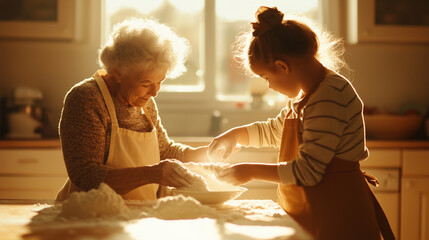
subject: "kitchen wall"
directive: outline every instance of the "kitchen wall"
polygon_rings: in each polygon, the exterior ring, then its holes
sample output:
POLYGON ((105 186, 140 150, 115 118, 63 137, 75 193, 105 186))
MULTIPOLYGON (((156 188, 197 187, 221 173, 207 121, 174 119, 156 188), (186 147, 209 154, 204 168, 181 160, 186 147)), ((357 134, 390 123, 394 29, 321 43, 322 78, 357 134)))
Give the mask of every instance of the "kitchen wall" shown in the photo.
MULTIPOLYGON (((79 18, 82 23, 78 28, 80 37, 73 41, 17 39, 0 39, 0 96, 7 96, 13 88, 20 86, 27 86, 41 89, 45 96, 43 103, 50 115, 52 127, 54 133, 60 114, 64 95, 74 84, 92 75, 98 67, 96 60, 101 37, 101 15, 100 10, 101 0, 94 0, 90 1, 81 1, 82 7, 79 12, 79 18)), ((366 105, 376 106, 397 112, 405 103, 412 102, 429 107, 429 78, 427 71, 429 64, 429 42, 424 44, 392 43, 363 43, 352 45, 346 45, 346 60, 353 71, 349 76, 366 105)), ((161 113, 164 123, 171 135, 207 135, 210 127, 208 123, 212 109, 207 109, 198 113, 193 113, 193 109, 188 109, 186 119, 189 128, 178 125, 180 114, 170 112, 161 113)), ((274 112, 253 111, 240 110, 238 114, 249 114, 249 119, 238 118, 234 111, 230 111, 226 114, 230 119, 225 128, 250 121, 264 119, 268 116, 275 116, 274 112)))
POLYGON ((64 96, 71 87, 78 82, 92 75, 97 70, 97 50, 100 46, 101 4, 100 0, 80 1, 81 6, 77 10, 77 16, 79 24, 76 29, 78 39, 72 40, 47 40, 25 39, 0 39, 0 96, 9 96, 12 90, 16 87, 24 86, 37 88, 43 91, 44 95, 43 105, 47 110, 51 124, 52 132, 56 132, 56 126, 58 122, 64 96))

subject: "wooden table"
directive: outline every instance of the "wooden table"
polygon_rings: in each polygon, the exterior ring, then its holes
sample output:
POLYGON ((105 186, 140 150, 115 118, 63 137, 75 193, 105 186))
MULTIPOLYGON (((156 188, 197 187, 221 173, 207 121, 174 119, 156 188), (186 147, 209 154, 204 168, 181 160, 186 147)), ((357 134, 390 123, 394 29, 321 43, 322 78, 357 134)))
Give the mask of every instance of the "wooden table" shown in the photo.
POLYGON ((65 239, 124 239, 128 240, 135 239, 183 239, 190 240, 194 239, 215 240, 232 239, 236 240, 243 239, 289 239, 304 240, 311 239, 296 222, 284 213, 277 204, 270 200, 236 200, 230 201, 221 206, 213 207, 223 214, 242 214, 251 210, 252 213, 247 214, 243 217, 231 221, 223 219, 206 218, 186 219, 176 219, 168 220, 151 217, 128 220, 102 220, 98 219, 73 221, 53 221, 55 216, 46 217, 47 213, 57 206, 54 201, 32 200, 0 200, 0 239, 29 239, 33 240, 44 239, 65 239), (43 218, 45 222, 39 220, 43 218))

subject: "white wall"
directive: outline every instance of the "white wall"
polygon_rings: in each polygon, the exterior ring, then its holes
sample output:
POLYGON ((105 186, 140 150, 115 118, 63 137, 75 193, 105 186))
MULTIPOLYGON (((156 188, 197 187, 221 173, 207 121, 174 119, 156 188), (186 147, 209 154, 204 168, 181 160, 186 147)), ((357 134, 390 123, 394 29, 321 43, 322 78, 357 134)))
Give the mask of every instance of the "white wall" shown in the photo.
MULTIPOLYGON (((101 7, 101 0, 82 1, 81 23, 82 38, 76 41, 37 40, 15 39, 0 39, 0 96, 5 96, 14 88, 18 86, 27 86, 39 88, 44 92, 45 98, 43 103, 50 113, 52 117, 54 132, 60 114, 63 98, 67 91, 76 83, 92 75, 98 67, 96 60, 100 41, 101 7)), ((350 77, 362 98, 367 105, 379 106, 391 110, 399 110, 404 103, 412 101, 429 107, 429 78, 427 71, 429 64, 429 42, 425 44, 366 44, 348 45, 346 49, 346 60, 354 72, 350 77)), ((189 109, 184 112, 189 128, 180 128, 177 122, 177 111, 162 113, 163 122, 172 135, 178 134, 205 135, 209 130, 208 123, 212 109, 206 109, 200 113, 194 113, 198 120, 193 120, 193 110, 189 109), (167 119, 170 115, 172 119, 167 119)), ((249 116, 249 119, 234 117, 234 111, 229 111, 230 119, 227 127, 259 119, 264 119, 268 116, 273 116, 272 111, 268 114, 260 111, 256 114, 251 112, 240 111, 235 115, 249 116)))
POLYGON ((426 44, 394 44, 372 43, 349 45, 346 48, 346 60, 353 72, 351 79, 358 92, 366 105, 376 106, 393 111, 400 111, 403 105, 411 102, 429 106, 429 42, 426 44))

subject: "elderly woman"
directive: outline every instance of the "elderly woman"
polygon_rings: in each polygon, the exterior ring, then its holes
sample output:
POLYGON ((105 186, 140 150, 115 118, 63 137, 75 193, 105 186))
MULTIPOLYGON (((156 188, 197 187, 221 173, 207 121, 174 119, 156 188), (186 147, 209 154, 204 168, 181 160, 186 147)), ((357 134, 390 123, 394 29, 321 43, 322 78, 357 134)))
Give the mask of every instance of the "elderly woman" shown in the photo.
POLYGON ((183 165, 178 161, 206 161, 206 147, 194 148, 176 143, 170 139, 162 125, 154 99, 165 77, 176 77, 185 71, 184 63, 189 49, 187 40, 179 37, 168 27, 153 20, 130 19, 116 25, 106 45, 100 50, 99 63, 102 69, 97 71, 92 77, 75 85, 66 95, 59 126, 63 154, 69 178, 57 196, 57 200, 67 199, 70 193, 76 191, 86 191, 98 187, 103 181, 126 199, 148 200, 157 198, 159 185, 182 187, 189 184, 190 176, 183 172, 183 165))

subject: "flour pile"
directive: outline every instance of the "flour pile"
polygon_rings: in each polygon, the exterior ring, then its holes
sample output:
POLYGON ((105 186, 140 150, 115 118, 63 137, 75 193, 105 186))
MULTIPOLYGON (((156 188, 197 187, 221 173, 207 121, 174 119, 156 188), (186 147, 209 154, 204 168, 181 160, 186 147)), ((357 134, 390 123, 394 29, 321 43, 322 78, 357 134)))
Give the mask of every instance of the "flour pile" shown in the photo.
POLYGON ((101 183, 98 189, 93 189, 87 192, 75 192, 71 193, 69 198, 62 203, 62 207, 59 216, 67 219, 71 219, 76 218, 76 219, 91 218, 107 218, 111 217, 126 218, 130 215, 130 209, 126 205, 122 197, 119 195, 105 183, 101 183))
POLYGON ((204 205, 200 204, 198 201, 191 197, 187 197, 181 195, 166 197, 159 199, 153 207, 147 209, 143 209, 148 213, 147 217, 156 217, 156 218, 169 220, 176 219, 192 219, 208 217, 209 218, 218 218, 220 213, 217 212, 214 208, 204 205))

